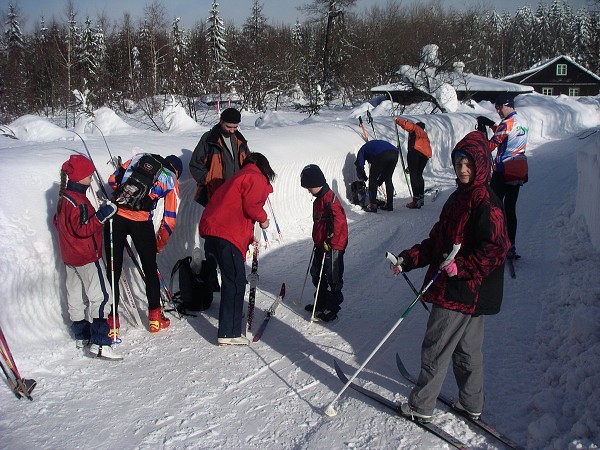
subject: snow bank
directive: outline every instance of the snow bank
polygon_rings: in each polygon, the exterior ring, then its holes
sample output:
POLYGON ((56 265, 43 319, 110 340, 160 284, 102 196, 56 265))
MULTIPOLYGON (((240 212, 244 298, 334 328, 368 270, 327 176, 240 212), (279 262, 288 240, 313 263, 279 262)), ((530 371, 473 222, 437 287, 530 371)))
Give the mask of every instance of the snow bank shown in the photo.
POLYGON ((17 119, 8 126, 13 131, 15 136, 20 140, 26 141, 45 142, 51 142, 61 139, 70 138, 74 135, 66 130, 55 125, 48 120, 37 116, 30 115, 26 115, 17 119))
POLYGON ((598 200, 600 197, 600 127, 594 130, 584 132, 580 135, 583 145, 577 156, 577 165, 578 175, 577 182, 576 213, 582 215, 585 219, 592 242, 596 250, 600 252, 600 203, 598 200))

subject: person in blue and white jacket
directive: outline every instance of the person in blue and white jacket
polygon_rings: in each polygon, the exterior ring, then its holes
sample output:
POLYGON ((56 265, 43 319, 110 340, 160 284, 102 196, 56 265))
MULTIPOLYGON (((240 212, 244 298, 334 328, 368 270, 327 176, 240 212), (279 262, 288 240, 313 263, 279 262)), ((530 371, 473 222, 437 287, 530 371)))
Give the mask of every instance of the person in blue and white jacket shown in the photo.
POLYGON ((496 155, 493 160, 493 171, 490 186, 503 203, 507 220, 508 234, 512 245, 506 259, 518 258, 515 247, 517 226, 516 205, 520 187, 528 181, 528 165, 525 153, 527 144, 529 127, 524 117, 516 113, 514 99, 509 93, 500 93, 495 102, 495 109, 502 120, 496 126, 492 120, 482 116, 478 117, 478 129, 482 130, 482 126, 489 126, 494 133, 489 142, 490 151, 496 150, 496 155))

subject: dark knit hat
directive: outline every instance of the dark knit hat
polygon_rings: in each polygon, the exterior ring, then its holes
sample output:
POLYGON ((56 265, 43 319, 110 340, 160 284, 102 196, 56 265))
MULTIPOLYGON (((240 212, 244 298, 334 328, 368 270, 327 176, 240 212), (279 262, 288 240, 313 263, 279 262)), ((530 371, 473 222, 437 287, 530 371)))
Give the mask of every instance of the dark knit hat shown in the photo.
POLYGON ((472 163, 473 161, 473 157, 469 154, 466 152, 462 150, 457 150, 459 151, 455 151, 453 155, 453 162, 454 164, 458 161, 463 158, 468 158, 472 163))
POLYGON ((420 127, 424 130, 425 130, 425 123, 421 122, 417 122, 416 125, 420 127))
POLYGON ((514 100, 513 96, 506 92, 501 92, 497 97, 495 101, 495 106, 507 106, 513 108, 514 108, 514 100))
POLYGON ((89 159, 84 156, 78 154, 70 155, 70 159, 63 163, 62 168, 66 173, 68 177, 71 181, 77 182, 85 178, 94 173, 95 169, 94 165, 89 159))
POLYGON ((236 124, 239 124, 241 121, 241 114, 237 109, 233 108, 226 108, 221 114, 220 119, 224 122, 236 124))
POLYGON ((178 180, 182 173, 183 168, 183 164, 180 158, 174 155, 170 155, 165 158, 165 160, 177 171, 177 175, 178 180))
POLYGON ((301 186, 304 188, 311 188, 325 186, 326 182, 324 175, 318 165, 311 164, 304 167, 302 171, 300 176, 301 180, 301 186))

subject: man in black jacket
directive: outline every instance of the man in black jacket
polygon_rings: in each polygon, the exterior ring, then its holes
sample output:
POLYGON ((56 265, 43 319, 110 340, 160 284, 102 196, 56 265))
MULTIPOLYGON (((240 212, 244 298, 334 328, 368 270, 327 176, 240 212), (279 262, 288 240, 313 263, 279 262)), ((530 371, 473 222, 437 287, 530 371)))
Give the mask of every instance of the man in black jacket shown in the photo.
POLYGON ((197 184, 197 188, 194 199, 204 207, 216 189, 235 173, 239 171, 246 156, 250 152, 246 140, 238 129, 241 118, 240 112, 233 108, 227 108, 221 114, 219 123, 203 135, 193 152, 189 165, 190 171, 197 184))

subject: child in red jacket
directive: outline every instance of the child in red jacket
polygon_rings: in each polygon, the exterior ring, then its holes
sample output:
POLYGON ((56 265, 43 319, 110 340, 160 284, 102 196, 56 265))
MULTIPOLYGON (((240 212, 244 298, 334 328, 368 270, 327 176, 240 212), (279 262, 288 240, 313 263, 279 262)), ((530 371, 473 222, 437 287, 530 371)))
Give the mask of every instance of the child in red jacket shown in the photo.
POLYGON ((82 348, 88 340, 91 344, 89 351, 93 356, 109 359, 123 359, 112 347, 109 335, 109 326, 106 319, 110 308, 111 295, 102 258, 102 235, 103 223, 115 214, 117 206, 109 202, 96 211, 86 196, 86 191, 90 187, 94 170, 94 164, 84 156, 76 154, 71 156, 63 165, 61 171, 61 181, 57 211, 54 217, 54 224, 57 229, 61 254, 66 270, 66 284, 68 311, 72 322, 72 327, 78 347, 82 348), (86 316, 93 318, 91 323, 87 320, 86 316))
POLYGON ((301 186, 309 191, 315 198, 313 205, 313 227, 312 234, 314 245, 314 253, 312 265, 310 270, 313 283, 318 290, 315 295, 316 309, 313 304, 306 305, 305 309, 310 312, 316 311, 315 318, 321 321, 328 322, 336 319, 344 298, 342 293, 344 265, 343 258, 348 241, 348 229, 346 215, 339 199, 329 187, 321 170, 317 165, 312 164, 305 166, 301 173, 301 186))

